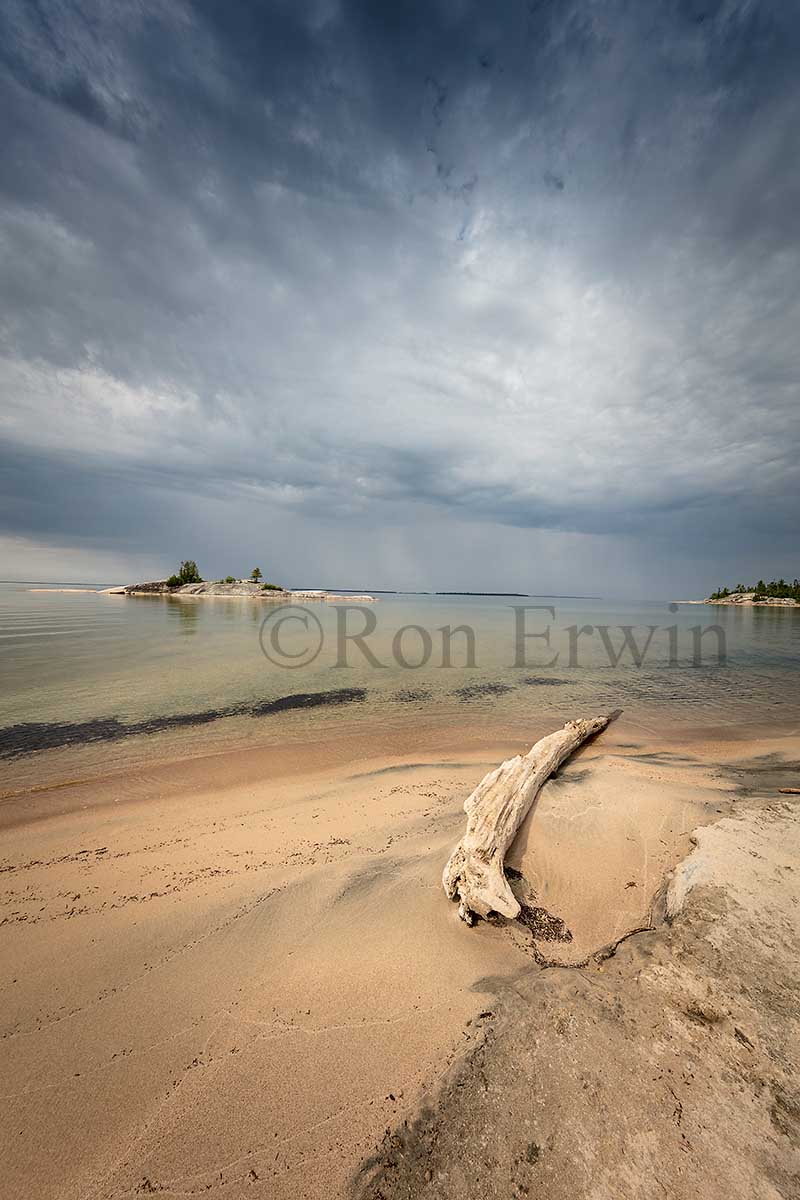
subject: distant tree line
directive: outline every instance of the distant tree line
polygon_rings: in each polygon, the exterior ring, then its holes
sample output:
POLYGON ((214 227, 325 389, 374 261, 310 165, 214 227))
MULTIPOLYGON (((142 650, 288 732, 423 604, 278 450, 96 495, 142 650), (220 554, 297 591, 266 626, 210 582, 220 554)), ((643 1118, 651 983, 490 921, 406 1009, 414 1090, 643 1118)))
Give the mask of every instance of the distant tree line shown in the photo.
POLYGON ((732 589, 725 587, 719 589, 711 594, 710 599, 718 600, 727 598, 733 595, 753 592, 755 599, 768 598, 791 598, 800 603, 800 581, 796 577, 791 584, 782 578, 765 583, 763 579, 753 586, 749 586, 739 583, 732 589))

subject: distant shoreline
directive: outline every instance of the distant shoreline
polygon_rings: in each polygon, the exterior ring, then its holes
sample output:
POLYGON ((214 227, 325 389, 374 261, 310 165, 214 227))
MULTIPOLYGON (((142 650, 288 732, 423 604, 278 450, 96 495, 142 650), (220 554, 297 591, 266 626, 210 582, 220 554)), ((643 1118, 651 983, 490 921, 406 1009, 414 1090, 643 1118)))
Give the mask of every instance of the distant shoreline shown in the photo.
POLYGON ((493 598, 521 598, 601 600, 600 596, 585 596, 561 594, 539 594, 504 592, 456 591, 438 591, 432 594, 443 596, 468 596, 493 598))
POLYGON ((726 597, 710 598, 699 600, 675 600, 670 603, 681 605, 721 605, 737 607, 765 607, 797 609, 800 605, 797 601, 789 597, 765 597, 761 599, 755 599, 755 593, 733 593, 726 597))
POLYGON ((40 586, 28 588, 28 592, 57 594, 78 593, 99 595, 153 598, 201 599, 205 598, 252 599, 286 602, 334 601, 351 600, 367 603, 374 602, 375 598, 372 594, 346 594, 334 593, 323 590, 293 590, 278 588, 266 588, 259 584, 245 582, 188 584, 172 589, 163 580, 150 583, 130 585, 98 589, 89 587, 48 587, 40 586))
MULTIPOLYGON (((602 600, 599 596, 581 595, 475 591, 408 591, 376 589, 370 592, 345 589, 334 591, 326 589, 264 589, 263 585, 248 582, 187 584, 177 588, 169 588, 164 580, 147 583, 100 588, 91 586, 47 586, 43 584, 28 587, 29 592, 46 593, 79 593, 109 595, 196 597, 203 596, 248 596, 258 598, 276 598, 374 601, 377 595, 437 596, 451 597, 559 599, 602 600)), ((677 603, 704 603, 704 601, 681 601, 677 603)), ((27 581, 3 581, 23 583, 27 581)))

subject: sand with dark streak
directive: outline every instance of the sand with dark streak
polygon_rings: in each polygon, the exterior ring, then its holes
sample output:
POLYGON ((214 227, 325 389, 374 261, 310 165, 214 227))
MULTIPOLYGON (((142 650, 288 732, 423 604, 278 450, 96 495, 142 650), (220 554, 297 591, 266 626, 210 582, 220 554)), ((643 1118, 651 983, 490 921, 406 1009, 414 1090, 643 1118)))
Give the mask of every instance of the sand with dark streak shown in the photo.
POLYGON ((786 956, 797 933, 797 806, 768 801, 774 787, 795 781, 780 763, 797 756, 796 741, 675 744, 629 724, 623 718, 548 783, 509 857, 528 922, 467 929, 440 890, 440 870, 463 825, 462 800, 488 768, 524 745, 445 747, 408 759, 362 749, 324 763, 293 748, 293 769, 257 751, 107 778, 4 802, 1 872, 2 1078, 0 1191, 6 1196, 82 1200, 155 1194, 165 1197, 525 1196, 680 1195, 797 1196, 797 1096, 792 1043, 797 1017, 786 956), (698 882, 670 927, 652 905, 666 874, 692 852, 691 833, 701 827, 700 844, 683 868, 698 882))

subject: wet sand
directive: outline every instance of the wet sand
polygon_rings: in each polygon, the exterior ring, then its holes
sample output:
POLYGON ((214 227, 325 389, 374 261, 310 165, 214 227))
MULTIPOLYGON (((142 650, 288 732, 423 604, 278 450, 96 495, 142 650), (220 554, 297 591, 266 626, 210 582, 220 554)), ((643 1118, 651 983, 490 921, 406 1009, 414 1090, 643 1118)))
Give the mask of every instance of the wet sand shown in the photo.
POLYGON ((653 921, 653 901, 665 874, 690 852, 690 831, 729 816, 745 787, 724 763, 761 754, 764 766, 797 751, 796 740, 678 742, 621 718, 601 739, 579 752, 545 788, 509 857, 529 923, 467 929, 440 890, 441 868, 463 827, 462 801, 487 770, 532 741, 489 729, 466 740, 440 729, 393 753, 364 739, 213 756, 10 798, 0 808, 4 837, 0 918, 2 957, 2 1181, 7 1195, 60 1198, 175 1196, 345 1197, 363 1182, 362 1164, 373 1162, 385 1132, 413 1122, 451 1073, 472 1059, 476 1032, 493 1019, 498 991, 553 974, 576 977, 547 963, 577 964, 653 921))

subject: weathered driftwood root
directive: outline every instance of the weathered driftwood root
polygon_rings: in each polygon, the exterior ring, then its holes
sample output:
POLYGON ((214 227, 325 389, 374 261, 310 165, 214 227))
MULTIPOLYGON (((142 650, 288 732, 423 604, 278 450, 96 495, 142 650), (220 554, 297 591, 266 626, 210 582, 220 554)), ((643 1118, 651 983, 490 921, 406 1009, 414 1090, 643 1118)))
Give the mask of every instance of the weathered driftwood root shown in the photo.
POLYGON ((476 915, 485 918, 493 911, 511 919, 519 915, 520 907, 507 882, 503 868, 505 855, 541 787, 566 759, 585 741, 603 730, 615 714, 568 722, 562 729, 539 740, 527 754, 509 759, 485 776, 464 803, 467 820, 466 833, 452 854, 444 870, 442 880, 445 892, 451 900, 459 902, 459 917, 473 925, 476 915))

